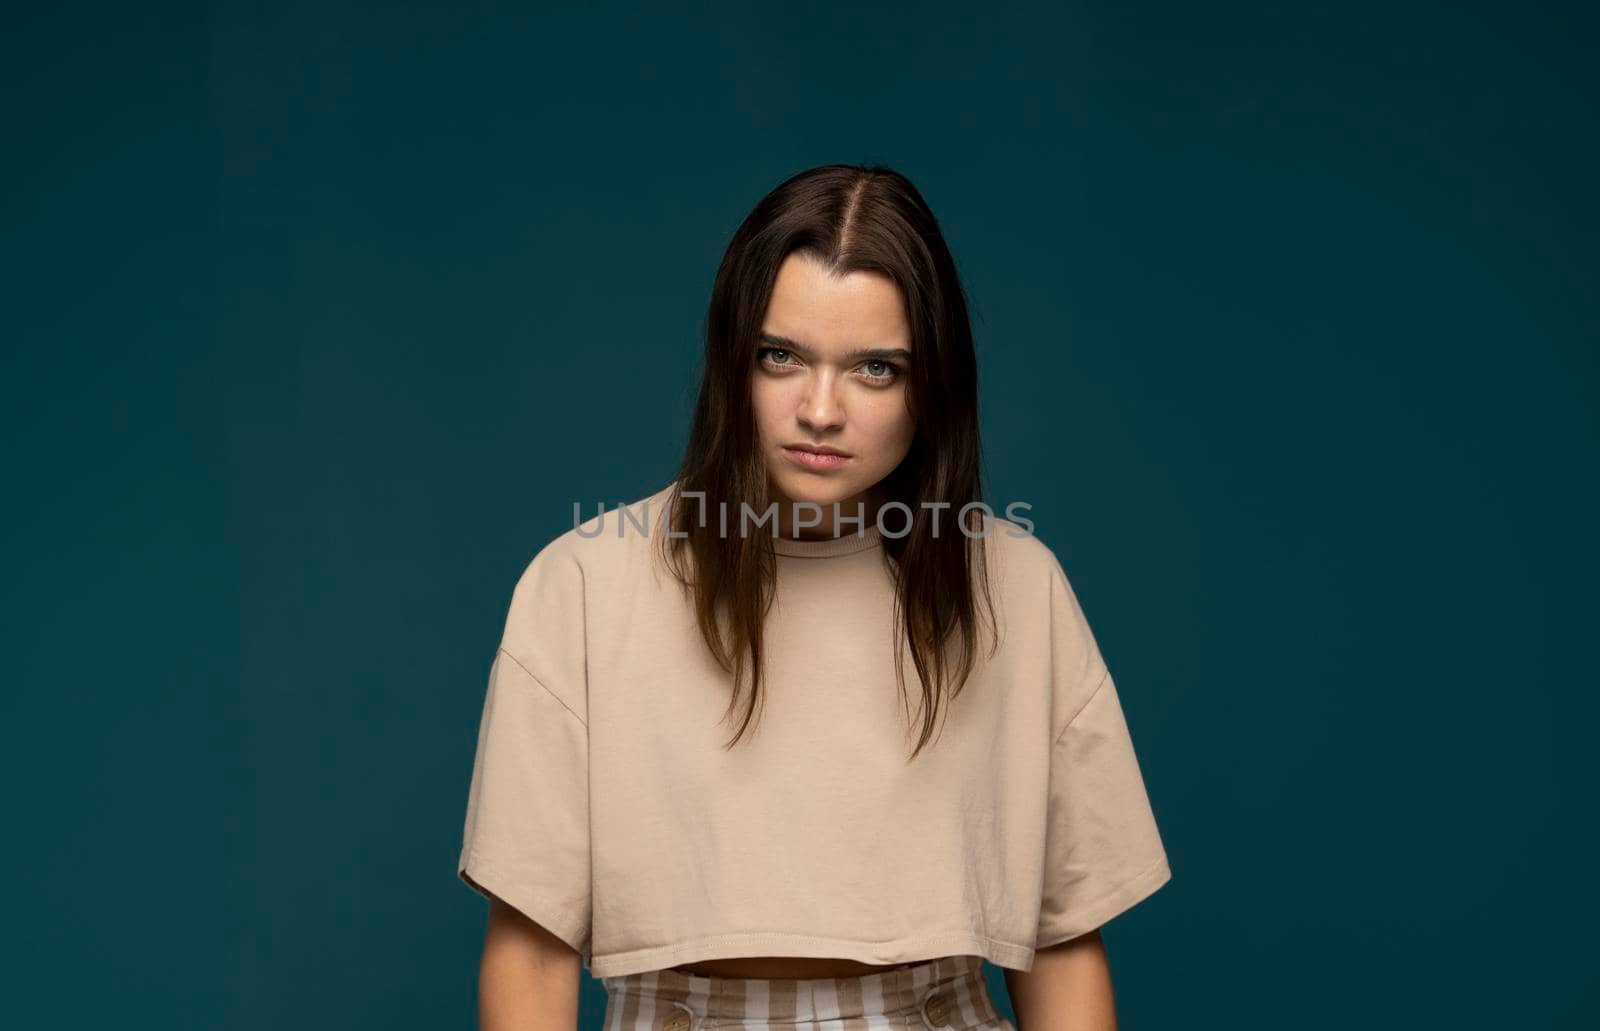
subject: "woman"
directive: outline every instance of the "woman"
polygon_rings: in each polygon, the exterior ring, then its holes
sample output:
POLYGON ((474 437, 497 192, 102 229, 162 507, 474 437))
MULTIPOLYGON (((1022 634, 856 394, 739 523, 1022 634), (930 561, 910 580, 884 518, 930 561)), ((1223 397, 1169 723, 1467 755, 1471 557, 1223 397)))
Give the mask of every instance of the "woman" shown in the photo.
POLYGON ((962 285, 934 217, 913 185, 889 168, 832 165, 797 174, 763 198, 735 233, 717 273, 708 314, 704 372, 687 454, 671 485, 565 532, 536 555, 515 586, 483 709, 458 875, 492 902, 479 982, 483 1028, 572 1028, 582 965, 606 984, 606 1028, 843 1027, 1007 1028, 981 976, 985 958, 1003 968, 1021 1028, 1116 1026, 1108 967, 1097 928, 1158 889, 1171 875, 1112 679, 1059 561, 1022 523, 986 513, 982 501, 975 356, 962 285))

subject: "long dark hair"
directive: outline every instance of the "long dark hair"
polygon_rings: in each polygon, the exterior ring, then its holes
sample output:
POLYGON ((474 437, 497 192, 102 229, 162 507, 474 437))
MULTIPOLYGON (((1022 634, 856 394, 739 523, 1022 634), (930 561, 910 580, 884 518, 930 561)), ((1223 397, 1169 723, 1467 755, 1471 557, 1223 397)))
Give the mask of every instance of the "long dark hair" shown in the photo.
POLYGON ((668 564, 693 600, 699 627, 715 660, 735 678, 726 718, 733 713, 748 668, 751 689, 741 725, 728 746, 740 740, 762 701, 763 625, 773 599, 776 565, 770 534, 717 533, 718 518, 701 519, 701 503, 682 495, 697 492, 712 512, 720 502, 737 514, 741 503, 760 514, 771 505, 765 457, 760 453, 750 388, 759 335, 778 270, 789 254, 803 250, 841 276, 856 271, 885 275, 902 291, 912 342, 907 399, 916 434, 906 458, 875 488, 912 511, 908 534, 883 538, 883 556, 896 585, 895 617, 900 631, 894 662, 902 700, 906 700, 903 651, 908 648, 922 684, 922 731, 910 758, 915 759, 934 731, 943 695, 953 701, 974 669, 980 645, 975 583, 981 585, 993 625, 981 511, 963 507, 983 500, 975 351, 966 298, 952 257, 931 209, 905 175, 884 166, 829 165, 797 173, 762 198, 734 233, 715 276, 706 319, 702 379, 686 451, 668 501, 668 564), (963 512, 971 537, 951 523, 963 512), (949 503, 942 513, 926 509, 924 501, 949 503))

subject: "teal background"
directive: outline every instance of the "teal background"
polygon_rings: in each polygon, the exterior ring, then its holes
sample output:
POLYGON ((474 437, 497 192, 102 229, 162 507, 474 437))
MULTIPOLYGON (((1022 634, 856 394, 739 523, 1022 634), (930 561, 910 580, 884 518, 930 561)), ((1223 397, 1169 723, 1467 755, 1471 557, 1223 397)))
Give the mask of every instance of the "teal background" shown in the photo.
MULTIPOLYGON (((692 15, 640 7, 215 3, 195 6, 59 5, 4 14, 3 411, 11 556, 4 618, 10 1027, 438 1028, 472 1026, 484 906, 453 873, 485 677, 516 575, 572 513, 638 497, 670 478, 684 440, 707 290, 730 232, 760 195, 793 171, 828 161, 885 161, 912 176, 941 218, 973 297, 993 500, 1031 502, 1038 533, 1063 557, 1120 685, 1175 879, 1105 929, 1123 1028, 1595 1027, 1596 579, 1597 107, 1593 17, 1583 5, 1167 3, 804 8, 718 4, 692 15)), ((604 993, 588 983, 583 1026, 598 1022, 604 993)))

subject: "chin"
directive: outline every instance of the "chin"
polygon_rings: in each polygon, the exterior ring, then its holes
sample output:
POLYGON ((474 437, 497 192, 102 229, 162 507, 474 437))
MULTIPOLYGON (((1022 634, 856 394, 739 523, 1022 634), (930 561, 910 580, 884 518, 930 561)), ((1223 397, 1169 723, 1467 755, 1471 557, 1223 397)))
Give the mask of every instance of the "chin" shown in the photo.
POLYGON ((794 502, 808 502, 820 505, 826 509, 835 501, 843 501, 855 492, 841 481, 828 481, 822 476, 795 475, 786 471, 784 475, 778 477, 776 484, 780 492, 788 499, 794 502))

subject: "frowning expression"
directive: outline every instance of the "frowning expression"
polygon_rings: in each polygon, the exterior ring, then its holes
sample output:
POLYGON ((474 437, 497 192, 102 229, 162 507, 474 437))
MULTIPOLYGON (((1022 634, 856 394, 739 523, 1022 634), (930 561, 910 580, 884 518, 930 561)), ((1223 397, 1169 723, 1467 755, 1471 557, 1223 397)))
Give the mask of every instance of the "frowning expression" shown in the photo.
POLYGON ((844 515, 855 516, 857 503, 864 502, 869 521, 875 510, 872 489, 902 461, 914 441, 915 426, 907 405, 912 345, 902 292, 885 276, 860 271, 837 277, 807 252, 794 252, 780 267, 761 329, 751 385, 753 405, 774 499, 784 506, 793 501, 815 502, 823 507, 823 529, 831 526, 834 501, 844 515))

